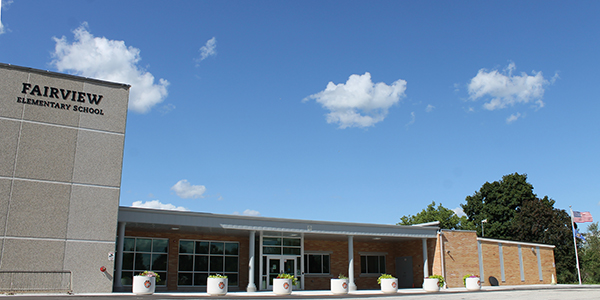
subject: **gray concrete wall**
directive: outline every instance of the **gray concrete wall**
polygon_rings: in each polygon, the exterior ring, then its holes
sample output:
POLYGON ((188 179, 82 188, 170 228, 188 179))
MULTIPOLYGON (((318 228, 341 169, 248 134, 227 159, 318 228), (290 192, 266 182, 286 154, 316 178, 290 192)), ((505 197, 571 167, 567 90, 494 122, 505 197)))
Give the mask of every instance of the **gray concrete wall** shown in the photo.
POLYGON ((8 65, 0 63, 0 271, 72 271, 73 289, 74 293, 111 292, 114 262, 108 259, 109 252, 115 252, 115 245, 124 140, 129 90, 129 86, 62 74, 8 65), (103 273, 99 270, 103 265, 108 270, 103 273))

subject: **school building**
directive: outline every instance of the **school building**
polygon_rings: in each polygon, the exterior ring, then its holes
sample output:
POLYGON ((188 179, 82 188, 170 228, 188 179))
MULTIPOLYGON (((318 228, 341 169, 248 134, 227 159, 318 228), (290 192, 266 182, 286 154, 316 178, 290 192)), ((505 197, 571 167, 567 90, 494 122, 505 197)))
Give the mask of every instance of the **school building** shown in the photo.
POLYGON ((471 274, 480 276, 483 285, 549 284, 555 274, 553 246, 547 245, 481 238, 473 231, 440 230, 435 223, 409 226, 316 221, 145 209, 120 206, 117 245, 117 258, 115 278, 121 278, 114 290, 129 290, 133 275, 146 270, 155 270, 164 280, 159 286, 159 290, 204 291, 209 274, 224 274, 228 276, 230 290, 247 291, 272 290, 272 279, 281 273, 295 274, 299 281, 295 289, 326 290, 330 288, 329 280, 341 274, 350 278, 350 289, 378 289, 377 278, 383 273, 391 274, 398 278, 399 288, 422 287, 424 277, 435 274, 444 275, 448 287, 461 287, 463 276, 471 274))
POLYGON ((110 82, 0 63, 0 233, 0 292, 45 291, 84 293, 100 293, 131 290, 132 276, 146 270, 152 270, 162 275, 158 290, 205 292, 207 276, 217 273, 228 275, 230 291, 255 291, 270 290, 273 277, 280 273, 295 274, 299 279, 298 289, 314 290, 329 289, 329 279, 341 274, 350 277, 350 289, 378 289, 377 277, 384 272, 398 277, 400 288, 421 287, 424 277, 435 274, 445 275, 449 287, 462 286, 462 277, 467 274, 478 274, 484 284, 521 284, 550 283, 555 272, 553 246, 478 238, 474 232, 441 230, 434 224, 407 226, 286 219, 119 207, 119 201, 129 85, 110 82))

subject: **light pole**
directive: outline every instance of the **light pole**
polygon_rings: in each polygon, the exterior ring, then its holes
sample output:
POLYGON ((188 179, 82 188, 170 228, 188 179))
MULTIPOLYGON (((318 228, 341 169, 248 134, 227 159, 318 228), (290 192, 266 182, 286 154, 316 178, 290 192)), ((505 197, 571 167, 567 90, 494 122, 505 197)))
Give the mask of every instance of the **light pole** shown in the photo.
POLYGON ((481 221, 482 225, 482 237, 486 236, 484 234, 484 223, 488 223, 486 222, 489 220, 485 219, 481 221))

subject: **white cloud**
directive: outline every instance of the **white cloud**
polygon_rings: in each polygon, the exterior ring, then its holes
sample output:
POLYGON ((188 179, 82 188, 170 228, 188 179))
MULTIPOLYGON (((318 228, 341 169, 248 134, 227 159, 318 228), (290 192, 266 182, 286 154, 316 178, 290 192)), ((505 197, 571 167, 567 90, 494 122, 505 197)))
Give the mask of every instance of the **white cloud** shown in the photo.
POLYGON ((330 111, 327 115, 327 123, 337 123, 341 129, 349 127, 368 127, 384 120, 390 107, 399 102, 401 98, 405 96, 406 84, 405 80, 398 80, 389 86, 382 82, 374 84, 371 80, 371 74, 367 72, 363 75, 351 75, 345 84, 336 84, 329 82, 325 90, 307 97, 302 101, 305 102, 313 98, 326 109, 330 111))
POLYGON ((521 116, 521 114, 519 113, 515 113, 517 114, 512 114, 511 116, 506 119, 506 123, 509 124, 514 122, 520 118, 521 116))
POLYGON ((407 127, 414 124, 416 120, 416 117, 415 112, 411 112, 411 117, 410 121, 406 124, 407 127))
POLYGON ((158 111, 163 115, 167 114, 174 110, 175 110, 176 106, 170 103, 169 103, 160 107, 158 111))
POLYGON ((0 35, 6 33, 5 28, 1 20, 1 13, 2 9, 8 7, 14 1, 10 0, 0 0, 0 35))
POLYGON ((170 210, 184 211, 188 211, 190 210, 186 208, 181 206, 178 207, 172 204, 164 204, 162 203, 158 200, 154 200, 145 202, 139 201, 135 201, 130 207, 145 208, 153 209, 170 210))
POLYGON ((0 0, 0 34, 4 34, 5 33, 4 26, 2 23, 1 18, 2 4, 2 0, 0 0))
POLYGON ((466 216, 466 215, 463 210, 462 207, 459 207, 452 209, 457 216, 459 217, 466 216))
POLYGON ((488 72, 484 69, 479 70, 478 74, 469 82, 468 89, 470 98, 475 101, 481 98, 491 98, 488 102, 483 105, 484 108, 490 110, 500 109, 517 104, 535 102, 538 108, 542 108, 545 104, 542 100, 544 93, 544 86, 549 84, 548 80, 544 79, 542 72, 532 72, 531 76, 521 72, 521 76, 512 74, 516 67, 512 61, 502 73, 497 70, 493 70, 488 72))
POLYGON ((153 75, 138 66, 140 59, 140 50, 131 46, 127 47, 124 41, 110 40, 103 37, 94 37, 87 29, 87 23, 83 23, 80 27, 73 31, 75 39, 74 43, 69 43, 65 37, 53 38, 56 43, 52 64, 60 71, 70 71, 78 75, 131 85, 129 101, 129 109, 141 113, 148 113, 152 107, 160 103, 166 98, 169 81, 160 78, 155 85, 153 75))
MULTIPOLYGON (((251 216, 260 216, 260 213, 258 211, 249 209, 247 209, 241 213, 242 215, 251 216)), ((240 215, 240 213, 236 211, 232 214, 236 215, 240 215)))
POLYGON ((557 71, 554 76, 550 79, 550 83, 553 84, 559 79, 560 79, 560 77, 557 71))
POLYGON ((456 83, 452 86, 454 87, 454 92, 459 92, 460 90, 460 84, 456 83))
POLYGON ((171 188, 178 196, 185 199, 196 198, 203 198, 202 194, 206 191, 206 187, 202 185, 192 185, 186 180, 184 179, 179 181, 173 186, 171 188))
POLYGON ((435 109, 435 106, 434 106, 430 104, 428 105, 427 106, 425 110, 426 112, 430 112, 434 110, 432 109, 435 109))
POLYGON ((217 42, 215 37, 212 38, 206 42, 206 44, 199 49, 200 53, 200 57, 195 61, 198 63, 203 60, 210 56, 215 56, 217 53, 216 48, 216 44, 217 42))

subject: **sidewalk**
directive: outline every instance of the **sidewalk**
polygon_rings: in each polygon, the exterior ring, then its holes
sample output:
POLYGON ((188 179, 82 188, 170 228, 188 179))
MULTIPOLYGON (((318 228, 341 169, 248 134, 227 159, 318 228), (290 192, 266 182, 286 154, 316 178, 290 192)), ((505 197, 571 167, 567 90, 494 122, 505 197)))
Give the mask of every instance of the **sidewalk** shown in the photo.
MULTIPOLYGON (((330 290, 307 290, 293 291, 291 295, 277 295, 271 291, 259 291, 251 293, 240 291, 228 292, 225 297, 230 298, 284 298, 288 297, 303 298, 333 298, 378 297, 412 295, 422 295, 427 294, 434 295, 464 293, 474 293, 464 288, 457 288, 441 289, 439 293, 427 293, 421 288, 399 289, 396 294, 385 294, 378 290, 359 290, 351 292, 346 295, 334 295, 330 290)), ((481 292, 510 291, 558 290, 581 289, 590 289, 597 290, 600 294, 600 285, 585 285, 567 284, 549 285, 540 284, 536 285, 493 286, 482 286, 481 292)), ((160 297, 175 297, 179 298, 194 297, 212 297, 204 292, 158 292, 153 295, 160 297)), ((112 293, 110 294, 94 294, 100 296, 135 296, 131 293, 112 293)), ((92 294, 79 294, 79 296, 87 295, 91 296, 92 294)), ((222 296, 215 298, 224 298, 222 296)))
POLYGON ((578 285, 574 284, 544 285, 540 284, 538 285, 493 286, 483 286, 481 291, 467 291, 466 288, 455 288, 443 289, 436 293, 428 293, 420 288, 399 289, 397 293, 393 294, 385 294, 378 290, 358 290, 345 295, 334 295, 330 290, 309 290, 293 291, 291 295, 277 295, 270 291, 260 291, 252 293, 244 292, 228 292, 226 296, 213 297, 204 292, 158 292, 152 295, 142 296, 128 292, 66 295, 64 294, 30 294, 0 295, 0 297, 37 298, 41 297, 58 299, 63 298, 67 299, 82 298, 129 299, 132 297, 141 297, 151 299, 215 298, 222 299, 228 298, 279 299, 289 298, 304 299, 358 298, 375 298, 384 297, 389 299, 401 296, 423 296, 427 295, 434 296, 454 295, 459 296, 476 295, 481 298, 481 293, 489 292, 491 293, 505 291, 542 291, 549 292, 554 291, 583 290, 592 292, 600 298, 600 285, 578 285))

